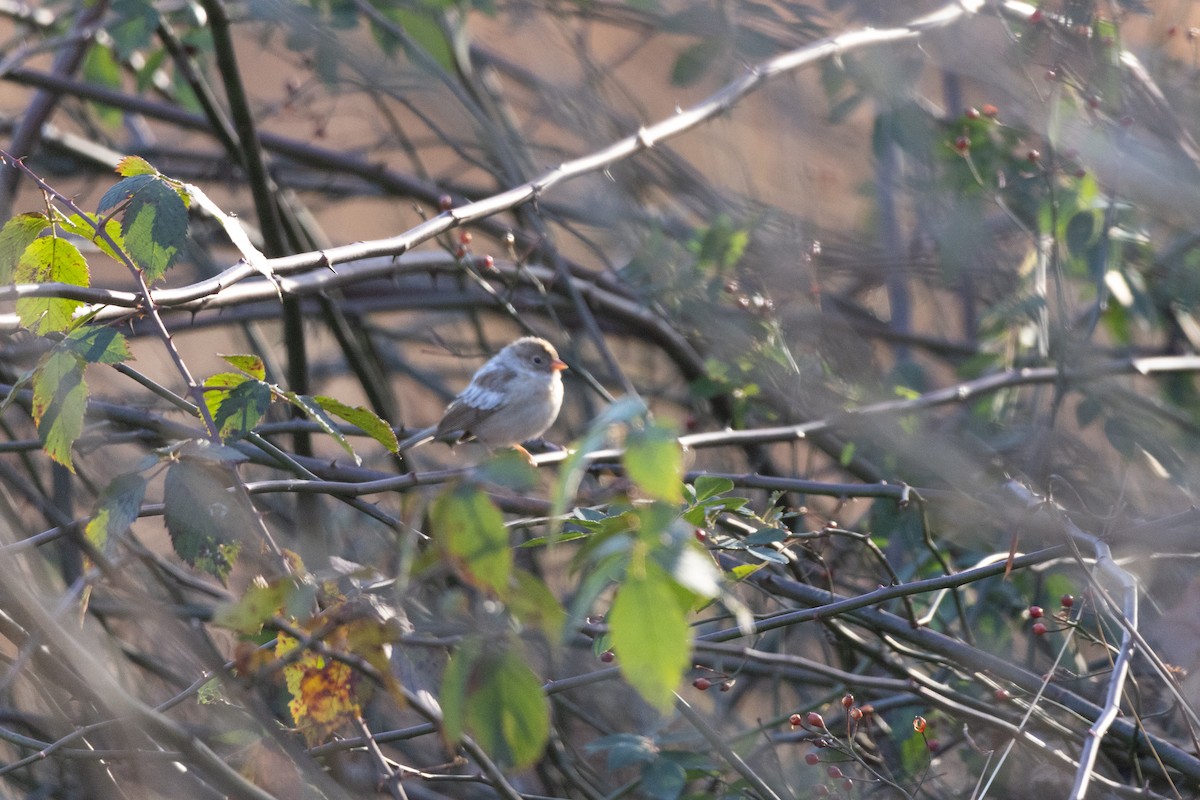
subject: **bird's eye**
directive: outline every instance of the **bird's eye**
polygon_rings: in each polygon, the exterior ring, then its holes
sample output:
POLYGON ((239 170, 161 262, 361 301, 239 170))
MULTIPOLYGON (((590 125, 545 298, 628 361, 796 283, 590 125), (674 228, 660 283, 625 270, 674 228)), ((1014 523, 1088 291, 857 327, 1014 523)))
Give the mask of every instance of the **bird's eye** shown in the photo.
POLYGON ((532 360, 536 365, 540 365, 544 363, 544 358, 539 355, 535 355, 532 360))

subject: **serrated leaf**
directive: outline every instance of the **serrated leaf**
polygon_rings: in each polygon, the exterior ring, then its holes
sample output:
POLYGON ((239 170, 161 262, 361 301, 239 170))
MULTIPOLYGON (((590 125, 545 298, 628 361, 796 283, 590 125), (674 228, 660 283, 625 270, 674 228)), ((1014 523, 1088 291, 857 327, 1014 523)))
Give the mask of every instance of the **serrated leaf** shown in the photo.
MULTIPOLYGON (((62 237, 45 237, 32 241, 19 258, 15 271, 15 280, 24 283, 40 283, 58 282, 76 286, 89 286, 89 275, 87 263, 76 247, 62 237)), ((17 299, 16 309, 22 325, 39 334, 67 330, 71 325, 75 311, 82 306, 82 301, 48 297, 29 297, 17 299)))
POLYGON ((24 213, 9 219, 0 230, 0 281, 7 283, 13 281, 17 263, 26 249, 50 224, 49 218, 43 213, 24 213))
POLYGON ((638 569, 632 565, 614 600, 608 619, 621 673, 648 703, 666 713, 672 706, 673 694, 690 662, 691 648, 691 635, 675 582, 654 561, 644 560, 638 569))
POLYGON ((129 155, 122 158, 116 165, 115 172, 123 177, 127 178, 142 175, 158 175, 158 171, 146 160, 138 156, 129 155))
POLYGON ((158 181, 155 175, 140 174, 128 177, 119 181, 102 195, 97 207, 98 212, 102 215, 130 200, 140 192, 158 181))
POLYGON ((233 482, 229 468, 185 458, 172 464, 167 472, 164 484, 164 517, 173 546, 178 556, 190 565, 209 573, 223 582, 227 579, 239 552, 243 535, 257 524, 256 512, 242 493, 230 489, 233 482))
POLYGON ((50 458, 74 472, 71 456, 71 446, 82 432, 87 399, 87 388, 83 378, 84 364, 73 354, 54 350, 37 370, 33 380, 33 395, 32 412, 44 450, 50 458))
POLYGON ((126 337, 111 327, 86 325, 73 329, 67 335, 59 346, 75 354, 88 363, 118 364, 132 358, 126 337))
POLYGON ((145 492, 147 481, 140 474, 130 473, 117 477, 106 486, 99 498, 96 511, 92 519, 88 522, 85 533, 89 541, 99 550, 109 553, 116 538, 123 534, 138 517, 145 492))
POLYGON ((661 425, 649 425, 642 429, 632 431, 627 439, 622 461, 628 475, 646 495, 663 501, 677 503, 682 501, 682 450, 673 431, 661 425))
POLYGON ((394 430, 381 418, 369 409, 359 406, 352 407, 334 398, 326 396, 317 396, 313 398, 323 410, 355 426, 393 453, 399 453, 398 443, 394 430))
MULTIPOLYGON (((310 746, 325 740, 330 734, 361 716, 361 710, 354 687, 354 672, 346 662, 306 649, 300 658, 287 664, 283 669, 286 684, 291 697, 289 708, 294 720, 310 746)), ((277 639, 275 657, 282 657, 299 647, 299 641, 282 633, 277 639)))
MULTIPOLYGON (((74 214, 64 219, 59 219, 57 224, 66 232, 73 234, 92 242, 104 253, 115 261, 123 261, 121 255, 114 250, 105 237, 100 235, 97 230, 101 219, 97 214, 88 213, 83 216, 74 214)), ((103 227, 105 234, 120 248, 124 247, 120 224, 117 220, 109 218, 105 221, 103 227)))
MULTIPOLYGON (((162 277, 173 264, 186 241, 188 229, 187 207, 176 189, 159 179, 152 180, 132 195, 122 218, 121 226, 126 249, 137 265, 143 270, 147 282, 152 284, 162 277)), ((137 176, 125 180, 138 180, 148 176, 137 176)))
POLYGON ((260 357, 254 355, 238 354, 221 354, 220 357, 226 362, 255 379, 261 381, 265 380, 266 376, 265 365, 263 361, 260 357))
POLYGON ((461 484, 442 493, 435 501, 431 516, 435 538, 461 566, 473 584, 482 587, 489 588, 498 594, 504 594, 507 589, 512 570, 512 552, 502 514, 482 490, 474 485, 461 484))
POLYGON ((284 393, 285 398, 304 413, 310 420, 318 425, 340 445, 353 459, 356 465, 361 464, 361 459, 353 449, 347 438, 338 428, 334 422, 319 405, 314 397, 289 391, 284 393))
POLYGON ((516 641, 501 647, 485 647, 474 639, 461 647, 451 658, 445 671, 441 699, 445 722, 445 735, 454 742, 467 732, 496 760, 507 767, 518 769, 532 765, 541 755, 549 738, 549 706, 539 679, 528 666, 516 641))
POLYGON ((272 400, 271 387, 263 381, 246 380, 227 392, 219 402, 213 418, 222 438, 227 439, 237 439, 252 430, 266 413, 272 400))

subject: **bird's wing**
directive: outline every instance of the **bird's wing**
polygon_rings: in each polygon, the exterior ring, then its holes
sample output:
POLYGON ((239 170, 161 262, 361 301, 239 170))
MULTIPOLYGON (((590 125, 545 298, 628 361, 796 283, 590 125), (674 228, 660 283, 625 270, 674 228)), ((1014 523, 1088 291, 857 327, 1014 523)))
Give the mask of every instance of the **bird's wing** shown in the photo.
POLYGON ((517 377, 513 371, 504 367, 491 367, 480 371, 465 390, 449 405, 437 427, 434 437, 441 438, 469 433, 477 423, 503 404, 506 396, 500 389, 517 377))

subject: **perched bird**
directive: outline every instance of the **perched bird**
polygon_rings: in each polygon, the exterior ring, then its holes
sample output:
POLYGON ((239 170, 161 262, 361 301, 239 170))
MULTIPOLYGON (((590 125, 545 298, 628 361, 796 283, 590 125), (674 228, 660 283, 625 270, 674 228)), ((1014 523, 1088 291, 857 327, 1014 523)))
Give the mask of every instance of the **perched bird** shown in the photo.
POLYGON ((561 372, 567 368, 550 343, 538 337, 523 337, 507 345, 476 372, 468 386, 446 408, 438 425, 416 433, 399 444, 404 451, 434 440, 443 440, 452 444, 474 439, 490 449, 512 447, 521 450, 520 443, 538 437, 552 425, 560 411, 563 395, 561 372))

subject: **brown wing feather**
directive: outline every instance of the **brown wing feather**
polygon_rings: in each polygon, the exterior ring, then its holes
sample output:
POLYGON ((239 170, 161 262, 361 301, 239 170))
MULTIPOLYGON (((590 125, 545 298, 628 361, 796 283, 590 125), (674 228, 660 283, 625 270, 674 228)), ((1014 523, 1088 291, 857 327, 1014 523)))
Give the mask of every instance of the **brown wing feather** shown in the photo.
POLYGON ((438 439, 453 438, 460 440, 491 411, 482 410, 455 399, 447 408, 434 433, 434 438, 438 439))

